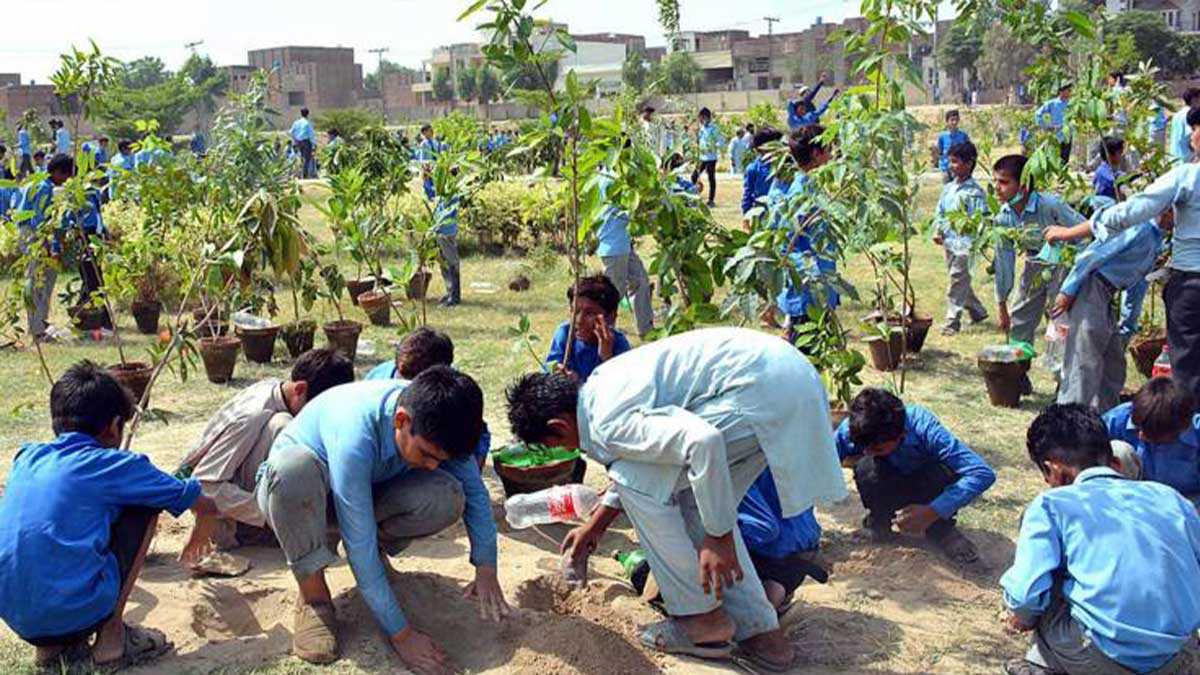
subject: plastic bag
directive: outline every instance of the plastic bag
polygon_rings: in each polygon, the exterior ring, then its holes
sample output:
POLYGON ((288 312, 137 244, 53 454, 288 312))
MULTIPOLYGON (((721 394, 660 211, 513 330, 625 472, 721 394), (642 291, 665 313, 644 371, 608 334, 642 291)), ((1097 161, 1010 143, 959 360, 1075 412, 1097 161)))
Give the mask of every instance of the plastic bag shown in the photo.
POLYGON ((1045 335, 1047 345, 1040 364, 1042 368, 1051 373, 1061 380, 1061 373, 1067 340, 1069 332, 1069 327, 1064 316, 1054 319, 1048 323, 1045 335))

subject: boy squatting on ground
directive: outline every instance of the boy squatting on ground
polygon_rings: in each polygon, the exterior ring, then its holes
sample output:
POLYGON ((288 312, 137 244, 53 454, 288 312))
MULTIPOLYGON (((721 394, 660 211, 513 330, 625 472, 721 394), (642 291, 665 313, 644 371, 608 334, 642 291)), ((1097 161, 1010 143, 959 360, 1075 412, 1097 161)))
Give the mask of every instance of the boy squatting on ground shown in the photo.
POLYGON ((1097 413, 1080 404, 1055 404, 1046 409, 1032 424, 1027 435, 1028 453, 1051 489, 1035 497, 1024 511, 1013 564, 1001 579, 1009 629, 1034 632, 1034 640, 1024 659, 1010 662, 1005 671, 1011 675, 1127 675, 1134 672, 1167 675, 1190 672, 1190 655, 1200 623, 1200 521, 1194 506, 1171 488, 1154 482, 1129 480, 1114 470, 1109 438, 1097 413))
POLYGON ((953 221, 955 214, 972 215, 987 210, 984 192, 972 176, 977 160, 977 150, 970 140, 950 147, 947 153, 947 169, 952 178, 943 188, 936 210, 934 243, 944 247, 949 279, 946 320, 941 334, 948 336, 956 335, 961 329, 961 313, 966 310, 972 323, 977 324, 987 319, 987 311, 972 288, 970 237, 956 233, 953 221))
POLYGON ((778 338, 743 328, 700 329, 644 345, 598 368, 584 386, 560 374, 529 374, 508 388, 509 418, 514 434, 523 441, 580 449, 605 466, 616 486, 585 525, 570 532, 562 544, 575 560, 584 561, 622 508, 631 519, 671 618, 645 628, 639 638, 650 649, 709 658, 728 658, 734 649, 728 640, 737 639, 742 657, 772 671, 789 667, 795 652, 780 630, 776 610, 768 600, 736 526, 738 506, 752 483, 770 465, 785 517, 797 516, 818 501, 836 501, 846 495, 833 441, 825 391, 818 374, 797 350, 778 338))
POLYGON ((289 380, 265 379, 245 389, 222 405, 208 422, 196 445, 183 461, 181 469, 191 469, 190 477, 200 482, 203 494, 215 502, 218 513, 210 517, 198 518, 181 557, 198 561, 212 544, 225 549, 237 546, 236 523, 262 529, 266 522, 253 494, 258 468, 266 459, 275 439, 308 402, 328 389, 354 380, 353 363, 340 352, 330 349, 314 349, 303 354, 294 365, 289 380))
POLYGON ((199 519, 215 512, 215 504, 201 494, 201 485, 195 480, 180 481, 154 467, 146 456, 119 449, 125 423, 135 410, 127 390, 101 368, 85 360, 69 368, 51 388, 50 405, 55 441, 25 444, 17 454, 0 505, 0 617, 23 640, 35 646, 39 665, 87 657, 88 639, 96 635, 89 654, 95 666, 122 667, 159 656, 173 648, 161 632, 123 623, 125 604, 141 570, 161 510, 177 517, 190 508, 199 519))
POLYGON ((990 488, 995 481, 995 474, 985 461, 947 430, 929 410, 915 405, 906 406, 899 398, 884 390, 868 388, 860 392, 851 403, 848 418, 841 423, 835 435, 838 453, 844 466, 852 466, 860 498, 868 512, 863 525, 873 532, 878 541, 891 540, 893 522, 905 533, 924 535, 955 562, 972 563, 978 560, 977 548, 955 527, 955 514, 990 488))
MULTIPOLYGON (((398 347, 395 359, 378 365, 371 370, 364 376, 364 380, 392 380, 396 379, 410 381, 429 368, 436 366, 452 366, 454 359, 454 343, 445 333, 423 326, 405 336, 398 347)), ((490 451, 492 439, 487 425, 484 421, 474 454, 481 471, 490 451)))
POLYGON ((567 362, 563 363, 571 323, 567 321, 562 322, 555 331, 549 350, 544 362, 546 369, 565 372, 583 383, 587 381, 593 371, 603 363, 630 350, 631 346, 624 334, 616 328, 617 314, 621 297, 619 291, 603 273, 579 279, 577 298, 574 287, 569 287, 567 291, 568 305, 575 308, 574 340, 567 362))
POLYGON ((1135 459, 1131 462, 1120 456, 1124 474, 1132 478, 1158 482, 1174 488, 1194 503, 1200 503, 1200 418, 1197 414, 1197 401, 1190 391, 1172 378, 1160 377, 1147 382, 1136 394, 1131 402, 1120 405, 1103 416, 1110 440, 1125 442, 1133 448, 1135 459))
POLYGON ((276 535, 300 590, 293 637, 293 653, 309 662, 330 663, 338 657, 335 610, 323 570, 337 560, 326 534, 336 524, 361 594, 405 666, 423 675, 452 672, 446 653, 432 639, 409 625, 389 584, 386 556, 398 554, 415 538, 433 535, 462 519, 466 525, 476 577, 465 594, 479 599, 482 615, 498 619, 509 612, 497 579, 497 543, 490 499, 473 456, 482 428, 483 396, 472 378, 443 365, 421 372, 411 383, 399 380, 357 382, 333 388, 306 406, 275 442, 259 472, 256 493, 259 506, 276 535))
POLYGON ((1093 241, 1079 253, 1056 298, 1050 314, 1055 318, 1066 315, 1068 328, 1060 385, 1057 399, 1059 403, 1080 403, 1104 412, 1117 405, 1126 377, 1126 361, 1118 314, 1113 302, 1121 292, 1140 283, 1152 269, 1163 247, 1164 233, 1172 231, 1174 212, 1169 209, 1158 215, 1158 223, 1146 221, 1123 230, 1111 231, 1100 225, 1104 211, 1114 206, 1113 200, 1103 197, 1092 197, 1097 209, 1092 219, 1072 228, 1050 228, 1045 235, 1049 243, 1073 241, 1092 235, 1093 241))

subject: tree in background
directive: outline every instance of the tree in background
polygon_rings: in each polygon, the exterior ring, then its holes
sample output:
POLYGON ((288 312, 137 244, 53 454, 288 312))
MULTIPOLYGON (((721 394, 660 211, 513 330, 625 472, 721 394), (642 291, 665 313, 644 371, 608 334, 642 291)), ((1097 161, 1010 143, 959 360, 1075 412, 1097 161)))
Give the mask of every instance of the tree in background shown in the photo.
POLYGON ((1123 40, 1127 42, 1130 37, 1136 52, 1136 62, 1118 64, 1129 71, 1136 69, 1137 62, 1149 60, 1169 74, 1190 74, 1197 66, 1196 51, 1190 48, 1191 43, 1170 29, 1157 12, 1134 10, 1120 13, 1107 22, 1104 35, 1105 43, 1109 50, 1116 51, 1123 40))
POLYGON ((159 135, 167 137, 179 131, 184 119, 202 100, 203 90, 195 86, 186 77, 174 76, 161 83, 142 88, 135 89, 117 85, 106 90, 95 102, 95 117, 99 128, 114 138, 135 138, 139 136, 137 125, 138 120, 153 120, 158 123, 159 135))
POLYGON ((381 96, 383 76, 389 73, 395 73, 406 72, 411 73, 416 72, 412 69, 385 59, 380 61, 379 67, 375 72, 367 74, 364 80, 364 88, 369 97, 381 96))
POLYGON ((464 66, 459 68, 456 74, 456 88, 457 98, 467 101, 475 99, 476 89, 476 67, 472 66, 464 66))
POLYGON ((145 56, 123 64, 119 80, 121 85, 130 89, 142 89, 161 84, 172 77, 171 73, 167 71, 162 60, 154 56, 145 56))
POLYGON ((702 71, 690 55, 684 52, 676 52, 666 57, 652 71, 651 78, 664 94, 679 94, 694 93, 700 90, 702 78, 702 71))
POLYGON ((1001 88, 1018 85, 1025 81, 1024 70, 1035 61, 1036 53, 1034 49, 1015 37, 1009 27, 1002 23, 997 22, 988 26, 983 35, 980 54, 976 68, 981 79, 990 85, 1001 88))
POLYGON ((635 91, 642 91, 647 85, 649 70, 644 54, 640 51, 631 49, 626 56, 622 69, 622 80, 625 85, 635 91))
POLYGON ((321 132, 326 132, 331 129, 336 129, 343 138, 350 139, 355 137, 362 130, 369 127, 384 125, 382 117, 375 113, 363 108, 344 108, 322 111, 314 116, 313 123, 316 129, 321 132))
POLYGON ((475 69, 475 95, 479 104, 487 104, 492 102, 498 100, 500 92, 500 81, 495 69, 488 65, 481 65, 475 69))
POLYGON ((971 84, 979 79, 977 65, 982 53, 984 32, 982 24, 974 21, 954 22, 938 48, 939 65, 958 80, 962 90, 969 89, 971 84))
POLYGON ((187 79, 190 84, 197 89, 196 94, 197 98, 196 107, 199 118, 206 118, 216 111, 219 100, 226 95, 228 88, 228 79, 226 74, 218 68, 209 56, 192 53, 179 71, 179 76, 187 79))
POLYGON ((432 84, 432 92, 434 100, 445 101, 452 101, 455 96, 454 84, 448 68, 435 68, 432 84))

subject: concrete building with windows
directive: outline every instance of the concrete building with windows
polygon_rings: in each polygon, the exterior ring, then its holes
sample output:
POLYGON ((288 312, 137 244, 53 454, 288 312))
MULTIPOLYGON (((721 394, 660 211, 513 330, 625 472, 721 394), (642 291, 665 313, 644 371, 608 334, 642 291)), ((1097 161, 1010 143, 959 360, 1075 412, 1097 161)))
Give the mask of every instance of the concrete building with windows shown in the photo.
POLYGON ((1200 32, 1200 0, 1104 0, 1108 11, 1116 13, 1135 10, 1151 12, 1157 14, 1161 17, 1168 28, 1178 32, 1200 32))
POLYGON ((271 72, 272 102, 284 117, 296 116, 301 108, 307 107, 314 113, 323 110, 354 107, 362 94, 363 79, 362 66, 354 61, 353 48, 328 47, 285 46, 249 51, 248 60, 250 68, 271 72))

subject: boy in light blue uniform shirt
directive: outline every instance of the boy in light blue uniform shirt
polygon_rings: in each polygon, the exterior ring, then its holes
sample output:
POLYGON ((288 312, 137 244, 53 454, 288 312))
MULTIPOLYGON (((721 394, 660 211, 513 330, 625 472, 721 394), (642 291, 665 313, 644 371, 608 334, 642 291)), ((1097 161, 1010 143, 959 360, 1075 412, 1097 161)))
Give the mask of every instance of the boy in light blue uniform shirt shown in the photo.
POLYGON ((1066 314, 1068 330, 1058 397, 1058 403, 1080 403, 1105 411, 1116 405, 1125 382, 1126 362, 1114 300, 1121 291, 1142 282, 1153 267, 1162 248, 1164 232, 1169 232, 1173 224, 1173 213, 1168 210, 1159 217, 1158 222, 1148 221, 1114 233, 1096 224, 1103 219, 1103 212, 1116 203, 1105 197, 1092 197, 1097 210, 1091 220, 1073 228, 1057 229, 1046 234, 1048 242, 1071 241, 1091 236, 1094 240, 1076 256, 1074 265, 1062 285, 1051 312, 1054 319, 1066 314))
POLYGON ((1169 133, 1167 143, 1167 152, 1175 164, 1181 164, 1191 162, 1194 156, 1194 150, 1190 141, 1190 125, 1187 119, 1189 111, 1194 107, 1200 106, 1200 88, 1187 88, 1182 97, 1184 105, 1172 115, 1169 126, 1169 133))
POLYGON ((744 127, 739 127, 736 134, 735 138, 730 141, 728 152, 730 159, 730 176, 740 176, 744 170, 745 164, 745 156, 749 149, 751 138, 744 127))
POLYGON ((338 560, 327 541, 327 507, 331 506, 359 591, 402 662, 412 670, 425 670, 447 658, 439 646, 408 623, 390 586, 384 555, 396 555, 415 538, 433 535, 461 519, 465 522, 476 574, 467 594, 480 599, 481 611, 497 619, 509 612, 497 579, 497 542, 489 495, 472 455, 482 428, 483 397, 473 379, 450 368, 438 365, 423 372, 410 383, 394 380, 351 383, 332 388, 306 405, 276 440, 266 461, 259 470, 255 498, 277 537, 302 594, 295 618, 293 653, 312 663, 330 663, 338 657, 334 608, 323 570, 338 560))
POLYGON ((1175 489, 1195 504, 1200 504, 1200 417, 1197 413, 1197 401, 1191 393, 1170 377, 1159 377, 1151 380, 1141 387, 1132 400, 1108 411, 1103 418, 1111 440, 1127 442, 1134 450, 1137 460, 1132 471, 1123 466, 1123 472, 1130 477, 1165 484, 1175 489))
POLYGON ((973 143, 966 141, 951 148, 949 152, 948 169, 953 178, 944 187, 936 209, 934 243, 944 246, 949 282, 947 292, 947 305, 946 322, 941 334, 948 336, 956 335, 961 329, 961 314, 966 309, 972 323, 979 323, 987 319, 987 310, 973 290, 971 275, 971 238, 954 231, 951 214, 960 213, 968 215, 986 211, 985 193, 972 176, 977 160, 977 151, 973 143))
POLYGON ((1195 644, 1200 620, 1200 521, 1194 506, 1172 488, 1152 482, 1130 480, 1118 473, 1103 422, 1095 412, 1084 406, 1055 404, 1043 411, 1026 434, 1029 455, 1051 489, 1034 498, 1024 512, 1013 563, 1000 580, 1010 631, 1033 631, 1033 641, 1025 657, 1006 664, 1009 675, 1125 675, 1129 673, 1181 675, 1190 671, 1189 647, 1195 644))
POLYGON ((697 134, 697 140, 699 152, 699 163, 692 174, 691 182, 696 184, 702 172, 708 177, 708 204, 710 208, 715 206, 716 182, 716 166, 721 150, 724 145, 724 139, 719 128, 713 121, 711 111, 707 108, 702 108, 698 115, 699 126, 697 134))
MULTIPOLYGON (((602 211, 597 232, 598 246, 595 254, 601 258, 605 274, 622 295, 629 299, 633 311, 637 334, 643 339, 653 328, 653 311, 649 280, 644 263, 638 255, 628 231, 630 219, 628 213, 609 203, 602 211)), ((600 179, 601 202, 607 204, 605 194, 613 179, 609 174, 601 174, 600 179)))
POLYGON ((302 178, 310 179, 316 177, 315 155, 316 143, 315 131, 309 117, 309 108, 301 108, 300 117, 295 120, 289 129, 289 136, 299 151, 302 161, 302 178))
POLYGON ((55 154, 63 154, 72 155, 73 151, 71 135, 62 122, 56 120, 54 136, 55 142, 55 154))
POLYGON ((23 179, 34 172, 32 157, 32 146, 30 133, 24 125, 19 125, 17 134, 19 162, 18 171, 18 179, 23 179))
POLYGON ((572 323, 564 320, 556 329, 544 363, 547 371, 562 370, 577 378, 581 384, 586 382, 594 370, 607 361, 630 350, 631 346, 624 334, 616 328, 617 315, 621 297, 619 291, 605 275, 597 274, 580 279, 577 293, 575 287, 569 287, 567 292, 568 306, 574 308, 576 320, 572 348, 567 356, 566 347, 572 323))
MULTIPOLYGON (((70 156, 59 154, 52 159, 48 168, 49 175, 39 183, 31 183, 23 187, 11 215, 17 222, 22 251, 27 251, 33 246, 45 246, 49 254, 56 255, 61 251, 61 224, 49 223, 49 212, 52 205, 54 187, 63 185, 75 172, 75 164, 70 156)), ((27 306, 27 316, 29 335, 36 340, 43 340, 46 334, 51 302, 57 277, 56 266, 37 260, 30 260, 26 266, 27 290, 31 300, 27 306)))
POLYGON ((821 80, 809 91, 805 93, 801 99, 788 102, 788 121, 789 131, 794 132, 803 126, 819 124, 821 118, 827 111, 831 103, 840 94, 840 89, 836 89, 825 102, 819 105, 815 105, 815 97, 825 83, 821 80))
POLYGON ((943 174, 945 183, 951 182, 955 179, 950 169, 950 150, 955 146, 970 142, 968 134, 959 128, 960 120, 959 110, 953 109, 946 112, 945 116, 946 128, 938 135, 939 169, 943 174))
POLYGON ((1060 158, 1064 165, 1069 163, 1072 147, 1072 138, 1066 128, 1066 122, 1065 118, 1072 91, 1071 83, 1065 83, 1060 87, 1057 95, 1047 101, 1036 111, 1035 116, 1037 123, 1041 127, 1055 132, 1059 142, 1060 150, 1060 158))

